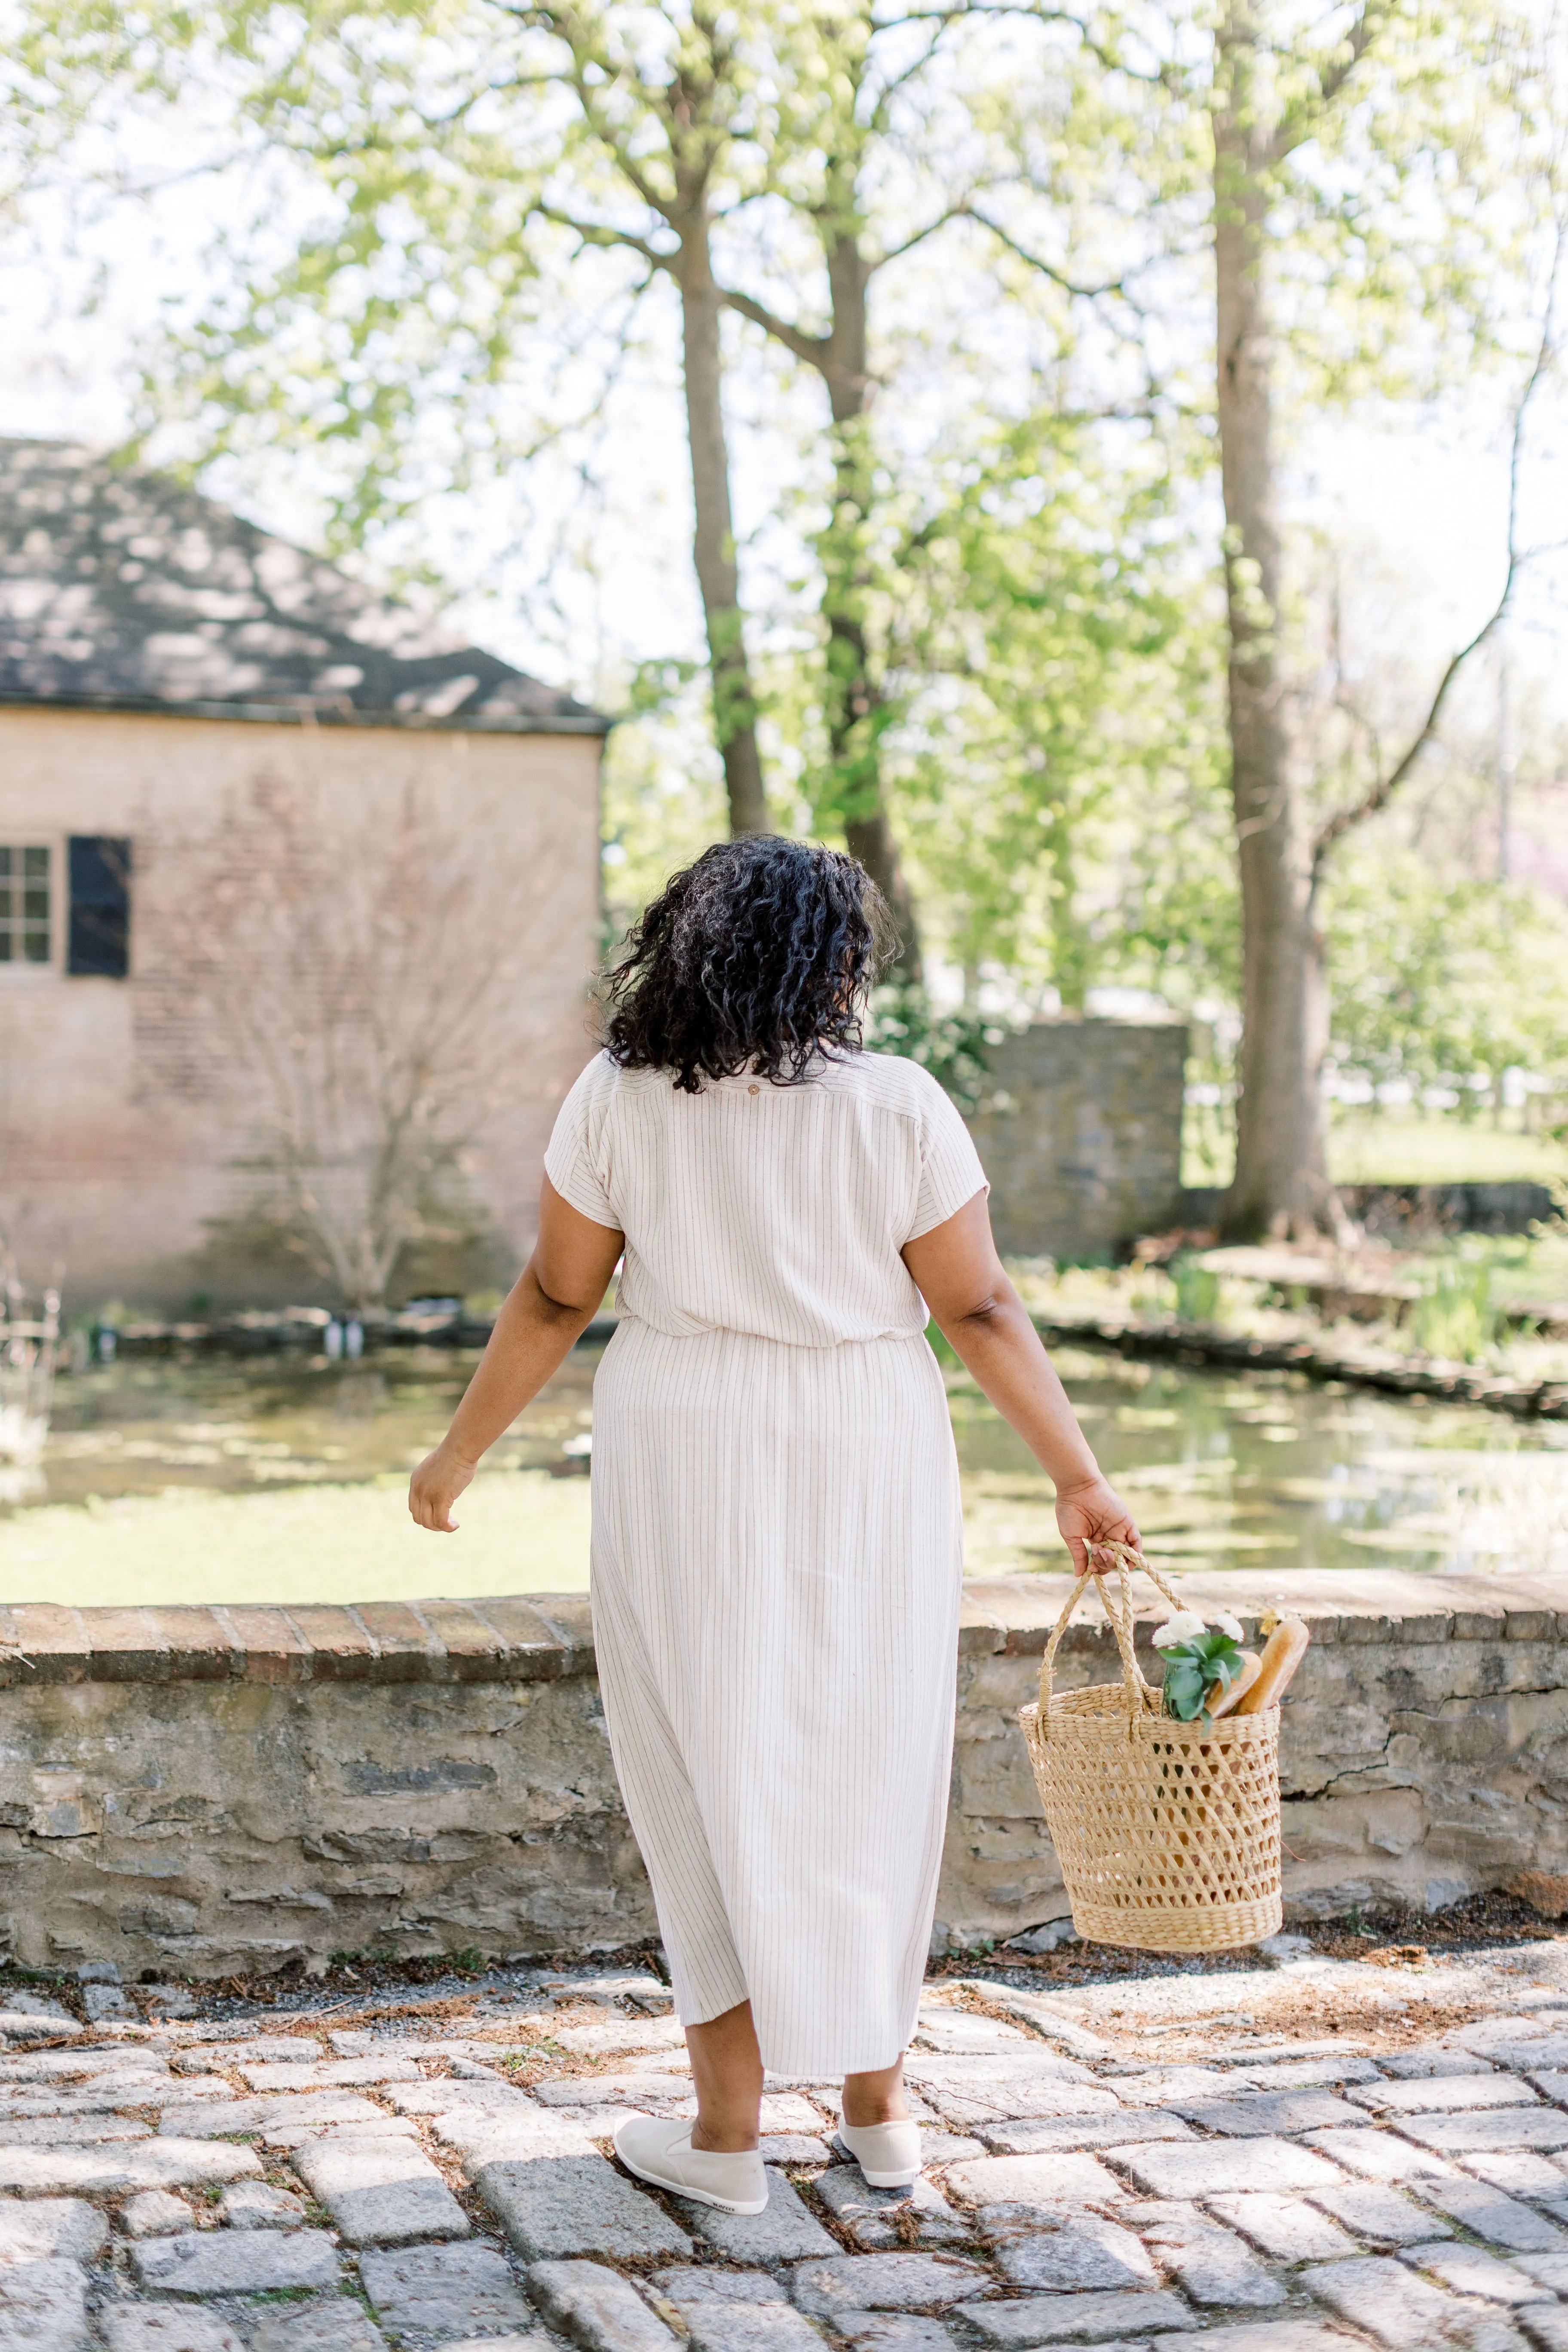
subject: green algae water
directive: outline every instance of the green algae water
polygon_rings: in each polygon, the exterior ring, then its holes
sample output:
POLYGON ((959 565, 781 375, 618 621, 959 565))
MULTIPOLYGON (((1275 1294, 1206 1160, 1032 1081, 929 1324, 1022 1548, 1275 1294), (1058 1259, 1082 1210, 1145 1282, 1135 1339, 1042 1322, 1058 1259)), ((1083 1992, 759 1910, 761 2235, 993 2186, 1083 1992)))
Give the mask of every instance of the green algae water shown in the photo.
MULTIPOLYGON (((100 1606, 205 1601, 339 1601, 582 1590, 586 1583, 594 1350, 579 1349, 501 1442, 458 1507, 459 1534, 438 1538, 413 1527, 404 1502, 408 1470, 439 1437, 476 1358, 420 1349, 355 1366, 306 1361, 132 1360, 61 1379, 49 1447, 31 1485, 14 1479, 0 1516, 0 1600, 100 1606)), ((1151 1559, 1171 1568, 1250 1570, 1264 1592, 1277 1570, 1568 1570, 1568 1426, 1515 1422, 1480 1409, 1382 1397, 1289 1377, 1145 1365, 1084 1348, 1055 1355, 1100 1462, 1136 1511, 1151 1559)), ((950 1403, 964 1485, 967 1567, 976 1576, 1061 1569, 1048 1483, 1022 1444, 963 1374, 950 1375, 950 1403)))

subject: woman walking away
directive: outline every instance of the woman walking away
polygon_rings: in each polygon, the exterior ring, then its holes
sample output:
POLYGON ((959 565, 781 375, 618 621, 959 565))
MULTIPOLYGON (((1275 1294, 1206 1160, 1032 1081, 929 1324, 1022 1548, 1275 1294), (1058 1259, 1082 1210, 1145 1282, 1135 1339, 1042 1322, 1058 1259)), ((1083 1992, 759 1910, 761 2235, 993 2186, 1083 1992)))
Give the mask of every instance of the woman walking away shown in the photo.
POLYGON ((843 2079, 841 2142, 877 2187, 912 2182, 921 2158, 900 2082, 931 1934, 950 1774, 962 1559, 959 1479, 942 1376, 924 1333, 929 1314, 1056 1483, 1058 1524, 1079 1566, 1089 1540, 1138 1541, 1127 1511, 1102 1476, 991 1240, 984 1176, 963 1120, 935 1081, 915 1063, 861 1050, 861 1013, 890 931, 874 885, 845 854, 754 836, 710 848, 649 906, 607 982, 606 1045, 566 1097, 546 1157, 537 1242, 444 1441, 413 1475, 412 1515, 440 1533, 483 1454, 552 1375, 598 1307, 618 1258, 620 1321, 595 1379, 591 1591, 598 1667, 616 1770, 652 1885, 699 2096, 696 2125, 637 2116, 616 2132, 618 2155, 643 2179, 737 2213, 760 2212, 768 2190, 757 2144, 763 2073, 843 2079))

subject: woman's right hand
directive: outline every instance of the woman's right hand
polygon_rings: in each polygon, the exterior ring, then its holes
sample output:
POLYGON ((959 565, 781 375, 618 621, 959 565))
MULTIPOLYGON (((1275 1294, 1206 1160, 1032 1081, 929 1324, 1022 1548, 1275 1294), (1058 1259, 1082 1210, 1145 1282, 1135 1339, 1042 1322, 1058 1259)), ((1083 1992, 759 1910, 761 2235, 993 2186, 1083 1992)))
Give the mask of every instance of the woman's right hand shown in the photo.
POLYGON ((1056 1504, 1057 1524, 1072 1557, 1075 1572, 1083 1575, 1088 1564, 1089 1546, 1116 1541, 1135 1550, 1140 1549, 1140 1534, 1133 1517, 1109 1482, 1099 1473, 1071 1487, 1058 1489, 1056 1504))
POLYGON ((429 1454, 412 1474, 409 1493, 409 1510, 417 1525, 435 1532, 457 1532, 457 1522, 450 1517, 452 1505, 471 1482, 478 1465, 461 1460, 447 1439, 429 1454))

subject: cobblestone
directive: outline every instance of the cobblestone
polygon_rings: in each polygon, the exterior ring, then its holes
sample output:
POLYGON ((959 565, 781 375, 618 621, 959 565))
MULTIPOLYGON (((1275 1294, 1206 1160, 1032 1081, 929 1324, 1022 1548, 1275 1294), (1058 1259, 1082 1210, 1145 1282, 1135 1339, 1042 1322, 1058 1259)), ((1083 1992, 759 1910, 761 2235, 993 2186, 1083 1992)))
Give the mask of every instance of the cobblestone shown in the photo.
POLYGON ((1412 2347, 1474 2345, 1478 2331, 1468 2325, 1465 2303, 1394 2259, 1374 2258, 1348 2261, 1306 2271, 1302 2283, 1329 2308, 1394 2352, 1412 2352, 1412 2347))
POLYGON ((600 2264, 587 2261, 534 2263, 528 2272, 529 2290, 546 2321, 588 2352, 675 2352, 675 2336, 625 2279, 600 2264))
POLYGON ((0 2352, 86 2352, 89 2342, 85 2273, 79 2263, 67 2259, 48 2258, 9 2262, 0 2266, 0 2352))
POLYGON ((1157 2198, 1199 2197, 1265 2189, 1281 2193, 1304 2192, 1333 2186, 1339 2177, 1324 2157, 1286 2140, 1258 2139, 1189 2147, 1142 2146, 1113 2152, 1112 2159, 1140 2187, 1157 2198))
POLYGON ((763 2216, 740 2217, 645 2189, 609 2159, 608 2136, 634 2096, 668 2112, 692 2105, 674 2028, 618 2011, 613 1989, 585 2011, 564 1989, 552 2018, 490 2009, 303 2032, 104 2027, 67 2048, 0 2056, 0 2352, 821 2352, 826 2336, 858 2352, 1029 2352, 1078 2344, 1113 2352, 1350 2352, 1373 2337, 1399 2352, 1568 2352, 1568 1966, 1561 2007, 1536 2033, 1523 2013, 1422 2042, 1405 2015, 1398 2051, 1300 2042, 1260 2052, 1202 2027, 1221 1996, 1200 1975, 1118 1989, 1118 2006, 1019 2000, 1016 2029, 929 1994, 909 2068, 927 2170, 909 2190, 873 2190, 832 2139, 836 2084, 769 2078, 762 2122, 771 2194, 763 2216), (1145 2058, 1142 2032, 1184 2053, 1180 2063, 1145 2058), (532 2053, 518 2083, 498 2070, 506 2050, 532 2053), (453 2195, 458 2159, 477 2195, 453 2195), (627 2053, 626 2074, 591 2071, 627 2053))
POLYGON ((351 2246, 403 2245, 424 2240, 457 2238, 468 2234, 468 2219, 433 2164, 409 2141, 355 2137, 350 2140, 324 2138, 303 2148, 295 2159, 300 2174, 351 2246))
POLYGON ((837 2242, 805 2208, 794 2186, 781 2172, 768 2171, 768 2202, 762 2215, 739 2215, 690 2200, 677 2200, 687 2225, 717 2252, 731 2260, 753 2263, 783 2263, 837 2252, 837 2242))
POLYGON ((821 2352, 821 2338, 805 2316, 788 2305, 773 2303, 745 2305, 734 2304, 703 2305, 687 2315, 690 2352, 821 2352))
POLYGON ((752 2304, 768 2302, 789 2303, 786 2286, 766 2270, 726 2271, 676 2265, 653 2273, 650 2283, 655 2292, 680 2309, 715 2302, 752 2304))
POLYGON ((1470 2075, 1410 2080, 1350 2089, 1347 2096, 1352 2104, 1390 2116, 1488 2109, 1516 2105, 1538 2105, 1539 2100, 1529 2084, 1510 2075, 1493 2073, 1483 2076, 1470 2075))
POLYGON ((985 2209, 979 2217, 983 2235, 995 2247, 1002 2273, 1014 2286, 1038 2291, 1136 2289, 1159 2285, 1157 2273, 1140 2239, 1126 2228, 1098 2214, 1070 2213, 1054 2217, 1039 2207, 1010 2205, 985 2209))
POLYGON ((797 2306, 809 2314, 830 2318, 838 2312, 880 2310, 909 2311, 941 2310, 991 2289, 991 2282, 980 2264, 956 2256, 939 2257, 911 2252, 872 2254, 803 2263, 791 2273, 791 2290, 797 2306))
POLYGON ((210 2313, 193 2308, 159 2304, 110 2306, 103 2315, 102 2330, 109 2352, 246 2352, 241 2339, 230 2326, 210 2313))
POLYGON ((382 2058, 344 2058, 302 2065, 267 2063, 239 2067, 239 2072, 252 2091, 258 2093, 308 2093, 333 2087, 417 2083, 422 2078, 413 2058, 389 2056, 382 2058))
POLYGON ((1345 2170, 1364 2179, 1391 2181, 1426 2178, 1444 2179, 1456 2177, 1457 2167, 1445 2158, 1388 2132, 1361 2127, 1355 2130, 1333 2130, 1306 2135, 1303 2145, 1327 2157, 1345 2170))
POLYGON ((289 2231, 202 2232, 136 2242, 132 2248, 132 2267, 140 2283, 160 2294, 195 2296, 320 2288, 338 2282, 341 2258, 331 2236, 318 2230, 289 2231))
POLYGON ((600 2155, 580 2156, 486 2163, 475 2175, 475 2185, 519 2253, 529 2262, 596 2253, 621 2259, 650 2255, 690 2255, 693 2242, 650 2195, 636 2187, 600 2155))
POLYGON ((1474 2151, 1459 2159, 1460 2170, 1510 2195, 1526 2198, 1562 2198, 1568 2193, 1568 2182, 1560 2168, 1550 2159, 1529 2151, 1474 2151))
POLYGON ((849 2229, 858 2246, 867 2252, 895 2248, 915 2239, 927 2245, 967 2243, 973 2234, 973 2224, 950 2206, 927 2178, 921 2178, 910 2189, 880 2189, 868 2186, 858 2164, 838 2164, 822 2173, 816 2184, 816 2193, 831 2213, 849 2229))
MULTIPOLYGON (((216 2205, 220 2221, 227 2227, 241 2230, 290 2228, 299 2226, 307 2219, 304 2201, 294 2194, 262 2182, 246 2181, 226 2186, 220 2193, 216 2205)), ((144 2235, 166 2234, 162 2231, 141 2231, 144 2235)), ((170 2199, 169 2205, 178 2207, 180 2200, 170 2199)))
POLYGON ((1173 2204, 1162 2207, 1130 2208, 1128 2217, 1141 2230, 1166 2268, 1173 2272, 1189 2295, 1201 2306, 1229 2308, 1269 2308, 1287 2300, 1285 2288, 1260 2264, 1242 2240, 1233 2231, 1206 2220, 1191 2205, 1173 2204))
MULTIPOLYGON (((0 2200, 0 2262, 60 2257, 83 2261, 90 2261, 105 2250, 109 2235, 107 2221, 100 2210, 83 2200, 0 2200)), ((188 2221, 188 2210, 181 2205, 180 2213, 188 2221)))
POLYGON ((1030 2201, 1047 2205, 1114 2203, 1123 2192, 1115 2178, 1095 2156, 1089 2154, 1068 2153, 1048 2155, 989 2158, 952 2169, 947 2177, 951 2192, 965 2203, 981 2206, 1030 2201))
POLYGON ((1228 2102, 1209 2103, 1176 2101, 1171 2103, 1178 2115, 1209 2131, 1230 2137, 1263 2137, 1356 2123, 1357 2111, 1328 2092, 1308 2090, 1252 2095, 1228 2102))
POLYGON ((1555 2252, 1568 2253, 1568 2233, 1524 2204, 1483 2183, 1467 2179, 1420 2184, 1417 2191, 1422 2201, 1487 2242, 1517 2252, 1555 2252))
POLYGON ((1409 2250, 1401 2259, 1425 2272, 1457 2293, 1507 2305, 1555 2302, 1554 2294, 1510 2263, 1479 2247, 1448 2245, 1409 2250))
POLYGON ((1000 2352, 1028 2352, 1028 2348, 1072 2341, 1109 2344, 1121 2338, 1126 2352, 1132 2352, 1160 2332, 1186 2331, 1196 2325, 1192 2312, 1175 2294, 1156 2290, 1150 2293, 1092 2293, 1033 2296, 1006 2304, 962 2305, 957 2315, 1000 2352))
POLYGON ((1380 2248, 1399 2248, 1453 2233, 1435 2216, 1423 2210, 1398 2189, 1377 2182, 1359 2181, 1340 2188, 1316 2191, 1310 2200, 1314 2206, 1338 2221, 1366 2243, 1380 2248))
MULTIPOLYGON (((311 2302, 262 2312, 250 2325, 250 2352, 386 2352, 385 2337, 358 2300, 341 2294, 311 2302)), ((492 2339, 492 2352, 500 2351, 492 2339)))
POLYGON ((918 2315, 885 2314, 842 2314, 835 2321, 836 2330, 856 2347, 858 2352, 955 2352, 952 2330, 941 2320, 918 2315))
POLYGON ((212 2185, 259 2173, 260 2162, 250 2148, 229 2145, 158 2138, 101 2149, 0 2150, 0 2189, 16 2189, 25 2195, 117 2194, 147 2189, 212 2185))
POLYGON ((1455 2154, 1477 2150, 1531 2149, 1552 2151, 1568 2148, 1568 2116, 1553 2110, 1506 2108, 1476 2113, 1400 2116, 1396 2129, 1417 2145, 1440 2154, 1455 2154))
POLYGON ((1141 2110, 1135 2113, 1115 2112, 1068 2119, 1038 2119, 977 2127, 977 2137, 993 2153, 1026 2155, 1072 2151, 1089 2151, 1137 2143, 1193 2139, 1197 2136, 1181 2116, 1141 2110))
POLYGON ((503 2254, 490 2245, 463 2242, 404 2250, 366 2252, 359 2260, 360 2277, 377 2321, 396 2336, 424 2330, 445 2336, 466 2333, 490 2334, 530 2329, 535 2318, 503 2254))
POLYGON ((1353 2237, 1337 2222, 1302 2200, 1264 2192, 1246 2192, 1210 2199, 1210 2210, 1269 2259, 1287 2263, 1330 2261, 1353 2255, 1359 2251, 1353 2237))

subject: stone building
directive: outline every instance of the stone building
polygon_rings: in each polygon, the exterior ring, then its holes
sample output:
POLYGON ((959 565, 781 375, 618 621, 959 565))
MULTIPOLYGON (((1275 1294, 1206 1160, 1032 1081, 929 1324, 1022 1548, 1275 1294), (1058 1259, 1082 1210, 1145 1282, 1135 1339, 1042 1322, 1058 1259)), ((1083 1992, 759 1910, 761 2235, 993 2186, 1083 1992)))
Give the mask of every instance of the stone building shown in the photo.
POLYGON ((426 1279, 469 1277, 486 1252, 498 1273, 529 1241, 543 1144, 560 1097, 587 1055, 584 991, 599 944, 597 779, 604 719, 169 478, 60 442, 0 441, 0 1230, 36 1282, 63 1270, 69 1304, 326 1294, 332 1281, 265 1240, 285 1234, 289 1201, 312 1187, 353 1223, 356 1189, 422 1191, 426 1279), (467 1130, 451 1097, 464 1087, 483 1115, 467 1130))

